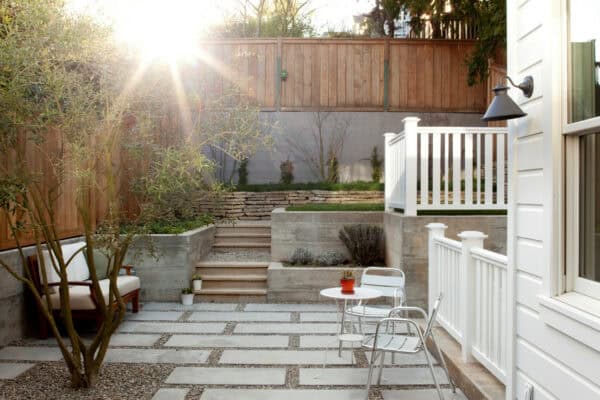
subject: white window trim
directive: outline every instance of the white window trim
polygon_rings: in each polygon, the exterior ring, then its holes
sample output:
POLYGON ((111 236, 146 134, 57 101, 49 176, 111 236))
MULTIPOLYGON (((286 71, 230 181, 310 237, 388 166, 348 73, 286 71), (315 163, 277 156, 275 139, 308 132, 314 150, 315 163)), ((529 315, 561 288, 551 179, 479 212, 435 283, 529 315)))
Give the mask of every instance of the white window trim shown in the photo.
POLYGON ((569 111, 569 65, 570 57, 569 34, 569 6, 567 0, 563 0, 561 6, 564 13, 562 36, 563 61, 562 76, 562 131, 565 138, 565 164, 563 169, 564 179, 564 192, 565 262, 566 278, 559 293, 576 292, 600 301, 600 282, 595 282, 591 280, 579 277, 579 196, 580 192, 579 181, 580 174, 579 167, 579 137, 593 132, 600 133, 600 117, 593 118, 572 123, 568 123, 569 111))

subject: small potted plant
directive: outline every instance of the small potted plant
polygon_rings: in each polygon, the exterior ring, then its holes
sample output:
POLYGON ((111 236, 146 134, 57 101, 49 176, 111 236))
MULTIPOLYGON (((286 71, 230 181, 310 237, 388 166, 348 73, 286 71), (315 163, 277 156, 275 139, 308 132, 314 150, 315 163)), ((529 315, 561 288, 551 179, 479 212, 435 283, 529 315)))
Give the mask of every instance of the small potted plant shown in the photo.
POLYGON ((354 292, 354 285, 355 281, 352 270, 344 270, 340 282, 341 288, 341 292, 344 294, 353 294, 354 292))
POLYGON ((194 292, 200 291, 202 287, 202 278, 200 274, 194 274, 191 279, 192 281, 192 287, 194 292))
POLYGON ((191 288, 183 288, 181 291, 181 301, 183 305, 191 305, 193 304, 194 294, 191 288))

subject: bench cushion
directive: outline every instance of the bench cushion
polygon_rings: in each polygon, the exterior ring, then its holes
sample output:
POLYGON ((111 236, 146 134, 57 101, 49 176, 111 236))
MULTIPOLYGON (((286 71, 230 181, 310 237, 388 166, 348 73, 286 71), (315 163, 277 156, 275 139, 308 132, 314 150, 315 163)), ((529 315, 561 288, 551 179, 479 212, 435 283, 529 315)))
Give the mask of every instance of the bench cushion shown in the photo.
MULTIPOLYGON (((90 289, 86 286, 71 286, 69 290, 71 305, 71 310, 93 310, 96 308, 91 298, 90 289)), ((119 276, 117 279, 117 285, 122 296, 132 292, 140 288, 140 279, 136 276, 119 276)), ((99 280, 100 286, 106 303, 108 302, 109 290, 109 279, 99 280)), ((50 299, 53 309, 60 309, 60 299, 58 290, 54 293, 50 294, 50 299)))
MULTIPOLYGON (((89 279, 89 269, 83 251, 80 251, 69 263, 67 267, 67 276, 69 281, 85 281, 89 279)), ((53 266, 51 257, 55 257, 47 250, 43 251, 44 262, 48 283, 55 283, 61 281, 53 266)), ((65 262, 69 261, 74 254, 83 247, 87 246, 85 242, 77 242, 74 243, 62 245, 63 258, 65 262)))

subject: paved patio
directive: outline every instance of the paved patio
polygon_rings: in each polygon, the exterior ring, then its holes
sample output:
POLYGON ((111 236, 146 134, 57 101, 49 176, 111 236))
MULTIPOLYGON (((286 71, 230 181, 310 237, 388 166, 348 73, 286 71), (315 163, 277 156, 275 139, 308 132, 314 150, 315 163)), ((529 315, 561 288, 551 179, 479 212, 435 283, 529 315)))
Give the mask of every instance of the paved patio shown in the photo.
MULTIPOLYGON (((345 400, 364 399, 368 363, 364 350, 354 350, 356 361, 352 363, 351 348, 346 348, 339 359, 335 350, 336 312, 333 304, 241 304, 199 303, 188 307, 173 303, 146 303, 137 315, 128 313, 126 320, 112 339, 106 363, 164 364, 173 367, 151 399, 158 400, 200 399, 205 400, 229 400, 314 399, 345 400)), ((398 357, 394 365, 387 358, 381 386, 372 391, 371 399, 396 400, 437 399, 433 384, 423 356, 398 357)), ((34 339, 0 349, 0 380, 15 379, 38 363, 60 361, 61 355, 53 339, 42 341, 34 339)), ((438 378, 445 384, 447 399, 466 399, 462 394, 452 395, 442 370, 436 366, 438 378)))

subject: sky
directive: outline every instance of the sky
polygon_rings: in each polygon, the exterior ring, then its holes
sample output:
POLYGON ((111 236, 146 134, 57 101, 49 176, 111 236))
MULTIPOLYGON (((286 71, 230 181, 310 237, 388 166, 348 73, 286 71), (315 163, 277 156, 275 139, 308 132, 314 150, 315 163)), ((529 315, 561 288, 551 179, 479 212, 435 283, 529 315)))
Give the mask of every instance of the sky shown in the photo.
MULTIPOLYGON (((127 15, 131 17, 139 15, 138 10, 153 7, 168 15, 169 11, 174 12, 173 8, 186 9, 185 15, 189 18, 192 14, 195 21, 202 21, 207 25, 218 24, 227 15, 231 15, 239 4, 239 0, 104 0, 67 0, 68 7, 73 10, 105 10, 101 12, 110 16, 120 15, 119 16, 127 15)), ((310 7, 313 11, 312 18, 313 24, 319 33, 325 32, 330 28, 337 30, 350 30, 353 25, 353 16, 368 12, 373 6, 374 0, 311 0, 310 7)))

